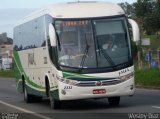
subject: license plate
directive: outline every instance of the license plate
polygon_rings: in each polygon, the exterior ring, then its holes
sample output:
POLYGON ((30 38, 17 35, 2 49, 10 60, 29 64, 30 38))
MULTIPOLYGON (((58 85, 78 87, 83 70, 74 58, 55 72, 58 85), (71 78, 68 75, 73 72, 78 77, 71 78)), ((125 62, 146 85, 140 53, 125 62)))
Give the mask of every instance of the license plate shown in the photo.
POLYGON ((106 92, 106 90, 104 89, 94 89, 93 92, 93 94, 105 94, 106 92))

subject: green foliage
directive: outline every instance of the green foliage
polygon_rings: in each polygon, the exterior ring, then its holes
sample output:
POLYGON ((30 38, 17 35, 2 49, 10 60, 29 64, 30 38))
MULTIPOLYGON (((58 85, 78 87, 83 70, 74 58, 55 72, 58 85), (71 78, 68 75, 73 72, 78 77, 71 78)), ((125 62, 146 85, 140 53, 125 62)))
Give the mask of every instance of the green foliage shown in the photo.
POLYGON ((155 11, 151 11, 153 12, 149 14, 145 17, 144 21, 145 23, 144 22, 144 27, 146 30, 146 32, 148 35, 157 33, 160 29, 160 14, 156 11, 158 10, 153 10, 155 11))
POLYGON ((9 77, 14 78, 15 77, 15 73, 14 70, 9 70, 3 71, 5 70, 0 70, 0 77, 9 77))
POLYGON ((132 5, 127 2, 123 3, 120 3, 118 4, 125 12, 129 17, 133 17, 134 15, 134 9, 133 5, 132 5))
POLYGON ((156 87, 154 88, 159 87, 160 87, 160 69, 156 68, 157 69, 151 69, 137 70, 135 72, 135 79, 136 85, 138 85, 146 87, 156 87))
POLYGON ((132 4, 126 3, 128 2, 123 3, 119 3, 119 4, 123 9, 131 18, 136 20, 139 25, 140 28, 142 32, 147 34, 148 35, 154 34, 158 34, 158 33, 160 30, 160 0, 136 0, 138 1, 132 4))
POLYGON ((137 18, 140 17, 144 18, 146 16, 152 11, 153 7, 153 2, 154 4, 153 0, 137 0, 137 2, 132 5, 135 7, 135 13, 137 18))

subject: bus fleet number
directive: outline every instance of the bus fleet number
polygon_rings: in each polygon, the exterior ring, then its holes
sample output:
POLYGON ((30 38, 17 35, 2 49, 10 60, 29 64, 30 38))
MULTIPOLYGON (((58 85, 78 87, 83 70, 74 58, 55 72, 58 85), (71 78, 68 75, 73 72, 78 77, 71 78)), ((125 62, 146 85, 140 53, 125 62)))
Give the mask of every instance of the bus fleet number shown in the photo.
POLYGON ((72 89, 72 86, 64 86, 64 89, 72 89))

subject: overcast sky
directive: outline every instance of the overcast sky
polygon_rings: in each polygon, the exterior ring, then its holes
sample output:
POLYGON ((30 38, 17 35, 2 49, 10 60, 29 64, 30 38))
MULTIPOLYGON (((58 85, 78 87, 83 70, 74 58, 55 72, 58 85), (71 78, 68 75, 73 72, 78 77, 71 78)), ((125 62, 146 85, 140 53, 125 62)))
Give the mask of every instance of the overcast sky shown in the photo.
MULTIPOLYGON (((40 8, 48 5, 51 4, 64 2, 79 1, 77 0, 0 0, 0 33, 5 32, 7 32, 9 37, 13 38, 13 30, 12 30, 14 25, 17 21, 25 16, 30 13, 34 11, 38 8, 40 8)), ((136 0, 95 0, 98 1, 107 1, 115 3, 127 2, 130 3, 136 2, 136 0)), ((94 1, 92 0, 86 0, 89 1, 94 1)), ((84 0, 79 0, 82 1, 86 1, 84 0)))

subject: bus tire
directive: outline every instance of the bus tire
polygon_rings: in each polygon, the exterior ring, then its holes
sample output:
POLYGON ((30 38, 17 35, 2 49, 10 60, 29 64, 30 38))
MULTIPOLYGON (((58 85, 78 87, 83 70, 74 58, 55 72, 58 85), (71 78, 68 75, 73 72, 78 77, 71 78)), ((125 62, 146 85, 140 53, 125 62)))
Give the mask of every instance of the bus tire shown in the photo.
POLYGON ((114 106, 118 106, 120 102, 120 97, 119 96, 117 97, 109 97, 108 99, 109 105, 114 106))
POLYGON ((57 100, 54 99, 51 95, 50 90, 49 92, 49 96, 51 109, 60 109, 61 107, 61 101, 57 100))
POLYGON ((54 99, 50 97, 50 101, 51 109, 60 109, 61 107, 61 101, 57 100, 54 99))
POLYGON ((46 96, 49 97, 51 109, 60 109, 61 107, 61 101, 57 100, 55 100, 51 94, 50 89, 49 81, 47 77, 45 77, 45 81, 46 91, 46 96))
POLYGON ((41 102, 43 98, 40 96, 35 96, 34 101, 39 102, 41 102))
POLYGON ((26 103, 30 103, 33 102, 33 96, 29 94, 28 93, 26 87, 26 83, 24 86, 24 100, 26 103))

